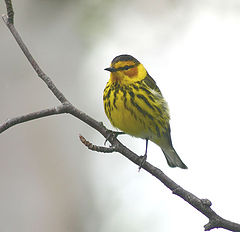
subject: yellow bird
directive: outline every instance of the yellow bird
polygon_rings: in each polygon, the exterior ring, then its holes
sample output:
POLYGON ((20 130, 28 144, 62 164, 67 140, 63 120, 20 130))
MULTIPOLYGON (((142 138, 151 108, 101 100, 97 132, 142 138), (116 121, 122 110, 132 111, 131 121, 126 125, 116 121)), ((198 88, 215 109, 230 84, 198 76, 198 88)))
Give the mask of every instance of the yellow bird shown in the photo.
POLYGON ((179 167, 187 170, 187 167, 180 158, 173 147, 171 139, 169 120, 170 120, 168 106, 162 95, 160 90, 153 79, 148 73, 142 64, 132 56, 128 55, 119 55, 112 60, 110 67, 105 69, 110 72, 110 78, 104 90, 103 98, 105 113, 113 126, 130 135, 141 138, 146 140, 146 150, 141 162, 140 169, 147 157, 147 153, 148 139, 160 146, 166 158, 167 162, 170 167, 179 167))

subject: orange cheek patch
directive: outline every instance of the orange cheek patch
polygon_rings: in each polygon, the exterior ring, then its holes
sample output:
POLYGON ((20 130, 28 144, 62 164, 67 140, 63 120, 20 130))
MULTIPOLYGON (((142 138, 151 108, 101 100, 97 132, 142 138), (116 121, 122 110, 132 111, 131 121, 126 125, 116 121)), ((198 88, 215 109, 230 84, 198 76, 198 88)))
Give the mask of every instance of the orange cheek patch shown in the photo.
POLYGON ((138 71, 137 67, 133 67, 135 68, 131 68, 128 70, 124 71, 124 74, 130 77, 130 78, 136 76, 137 76, 138 72, 138 71))

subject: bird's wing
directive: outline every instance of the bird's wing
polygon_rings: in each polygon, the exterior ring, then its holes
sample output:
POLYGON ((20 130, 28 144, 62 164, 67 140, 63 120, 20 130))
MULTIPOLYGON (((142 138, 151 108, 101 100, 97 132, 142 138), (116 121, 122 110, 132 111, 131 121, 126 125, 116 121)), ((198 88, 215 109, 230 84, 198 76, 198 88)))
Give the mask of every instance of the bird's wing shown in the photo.
POLYGON ((145 82, 147 86, 153 90, 154 90, 160 94, 162 96, 161 92, 153 78, 147 73, 147 75, 143 81, 145 82))
POLYGON ((169 134, 170 132, 169 120, 170 118, 169 112, 168 105, 164 98, 163 97, 161 92, 153 78, 148 74, 147 75, 143 81, 149 88, 150 91, 155 100, 155 101, 151 103, 154 104, 156 109, 154 117, 155 117, 161 121, 165 126, 163 127, 169 128, 169 134))

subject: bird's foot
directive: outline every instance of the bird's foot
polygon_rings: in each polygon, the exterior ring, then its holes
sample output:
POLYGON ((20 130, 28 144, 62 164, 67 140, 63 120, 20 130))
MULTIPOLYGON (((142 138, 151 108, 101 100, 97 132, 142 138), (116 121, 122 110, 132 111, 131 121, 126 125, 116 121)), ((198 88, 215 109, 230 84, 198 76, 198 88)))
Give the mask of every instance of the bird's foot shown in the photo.
POLYGON ((118 135, 125 134, 124 132, 114 131, 109 130, 108 132, 109 132, 108 136, 107 136, 105 141, 104 144, 105 146, 106 144, 106 142, 109 141, 110 137, 112 137, 112 139, 118 138, 117 137, 118 135))
POLYGON ((142 156, 139 156, 138 161, 139 159, 140 163, 138 171, 140 171, 142 167, 145 163, 147 159, 147 154, 146 154, 142 156))

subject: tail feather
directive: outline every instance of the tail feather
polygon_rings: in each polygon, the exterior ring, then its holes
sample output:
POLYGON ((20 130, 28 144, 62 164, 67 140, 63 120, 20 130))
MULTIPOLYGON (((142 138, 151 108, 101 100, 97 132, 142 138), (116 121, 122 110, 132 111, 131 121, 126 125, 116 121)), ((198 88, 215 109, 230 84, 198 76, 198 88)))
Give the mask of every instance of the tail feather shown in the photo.
POLYGON ((166 158, 167 162, 170 167, 178 167, 183 169, 187 169, 188 168, 183 162, 178 155, 173 147, 170 147, 166 149, 162 149, 163 152, 166 158))
POLYGON ((180 158, 177 153, 173 147, 171 137, 171 132, 170 125, 168 125, 168 127, 165 133, 159 138, 159 137, 152 140, 154 142, 161 147, 162 150, 164 154, 168 164, 171 167, 178 167, 183 169, 187 169, 188 168, 183 162, 180 158))

